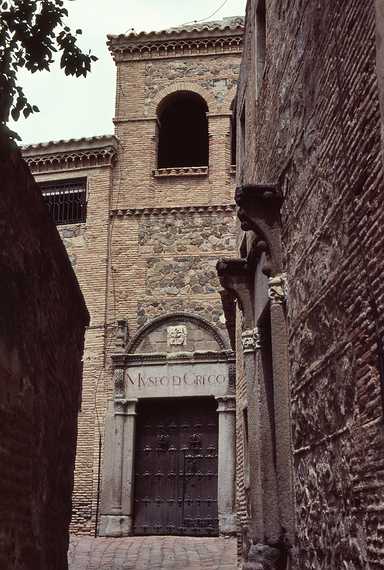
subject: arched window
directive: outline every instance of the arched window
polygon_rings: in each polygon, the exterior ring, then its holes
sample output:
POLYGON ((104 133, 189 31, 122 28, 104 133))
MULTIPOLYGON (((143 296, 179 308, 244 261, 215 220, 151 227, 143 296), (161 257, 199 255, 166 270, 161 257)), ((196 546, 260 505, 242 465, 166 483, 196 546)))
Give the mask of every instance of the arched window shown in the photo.
POLYGON ((208 123, 206 114, 208 110, 207 104, 201 96, 193 92, 185 91, 175 93, 166 97, 159 106, 158 116, 159 126, 158 149, 158 168, 201 166, 208 166, 208 123))

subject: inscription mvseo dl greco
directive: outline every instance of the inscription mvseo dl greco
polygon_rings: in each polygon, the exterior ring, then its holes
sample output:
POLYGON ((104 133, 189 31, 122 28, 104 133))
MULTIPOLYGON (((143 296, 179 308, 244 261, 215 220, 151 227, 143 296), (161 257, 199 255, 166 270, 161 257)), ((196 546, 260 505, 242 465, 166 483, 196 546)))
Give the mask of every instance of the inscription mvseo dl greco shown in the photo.
POLYGON ((213 374, 208 375, 185 373, 183 375, 161 376, 146 376, 139 372, 136 377, 126 373, 128 384, 136 387, 140 389, 140 388, 152 386, 182 386, 213 385, 225 385, 228 381, 228 377, 222 373, 217 375, 213 374))

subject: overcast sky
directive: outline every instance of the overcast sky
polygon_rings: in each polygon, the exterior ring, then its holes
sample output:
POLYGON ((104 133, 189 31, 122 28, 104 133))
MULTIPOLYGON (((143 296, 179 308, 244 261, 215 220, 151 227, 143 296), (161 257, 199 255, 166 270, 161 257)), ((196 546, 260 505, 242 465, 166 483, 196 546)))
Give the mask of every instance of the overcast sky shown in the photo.
MULTIPOLYGON (((26 72, 20 73, 20 80, 31 103, 37 105, 41 111, 25 119, 21 118, 10 126, 19 133, 24 144, 113 133, 113 127, 115 83, 115 65, 106 47, 106 37, 108 33, 116 34, 129 32, 133 27, 136 32, 143 31, 160 30, 208 17, 222 4, 223 0, 80 0, 71 1, 66 0, 69 16, 69 24, 73 30, 82 28, 81 46, 92 51, 99 59, 94 65, 92 73, 86 78, 77 78, 67 77, 56 67, 50 72, 40 72, 32 75, 26 72)), ((244 15, 246 0, 227 0, 226 4, 212 19, 219 19, 230 16, 244 15)))

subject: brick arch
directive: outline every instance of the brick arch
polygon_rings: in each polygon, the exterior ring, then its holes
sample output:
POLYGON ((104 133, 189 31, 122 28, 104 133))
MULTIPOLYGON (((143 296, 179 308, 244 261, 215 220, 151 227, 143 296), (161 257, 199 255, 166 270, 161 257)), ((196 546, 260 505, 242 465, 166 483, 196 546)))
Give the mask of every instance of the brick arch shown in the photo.
POLYGON ((217 104, 214 95, 208 90, 193 82, 181 82, 179 81, 168 86, 160 91, 156 96, 153 101, 152 107, 153 115, 157 115, 157 113, 160 103, 169 95, 174 94, 185 91, 192 92, 197 94, 203 98, 207 105, 209 113, 217 106, 217 104))
POLYGON ((135 353, 142 340, 150 333, 157 328, 168 322, 176 319, 186 323, 190 322, 203 329, 207 330, 215 341, 216 341, 220 350, 228 350, 229 348, 228 344, 225 338, 215 326, 206 319, 199 315, 186 312, 173 312, 161 315, 154 318, 145 324, 138 330, 129 343, 127 347, 127 353, 135 353))

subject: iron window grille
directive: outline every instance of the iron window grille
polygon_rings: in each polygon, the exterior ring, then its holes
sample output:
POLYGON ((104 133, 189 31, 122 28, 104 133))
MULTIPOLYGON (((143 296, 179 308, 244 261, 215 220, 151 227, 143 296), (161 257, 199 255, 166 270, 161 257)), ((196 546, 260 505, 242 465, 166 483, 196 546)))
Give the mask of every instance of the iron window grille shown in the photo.
POLYGON ((57 225, 81 223, 86 221, 86 212, 87 208, 86 199, 86 178, 76 179, 43 183, 40 184, 43 197, 51 215, 57 225))

